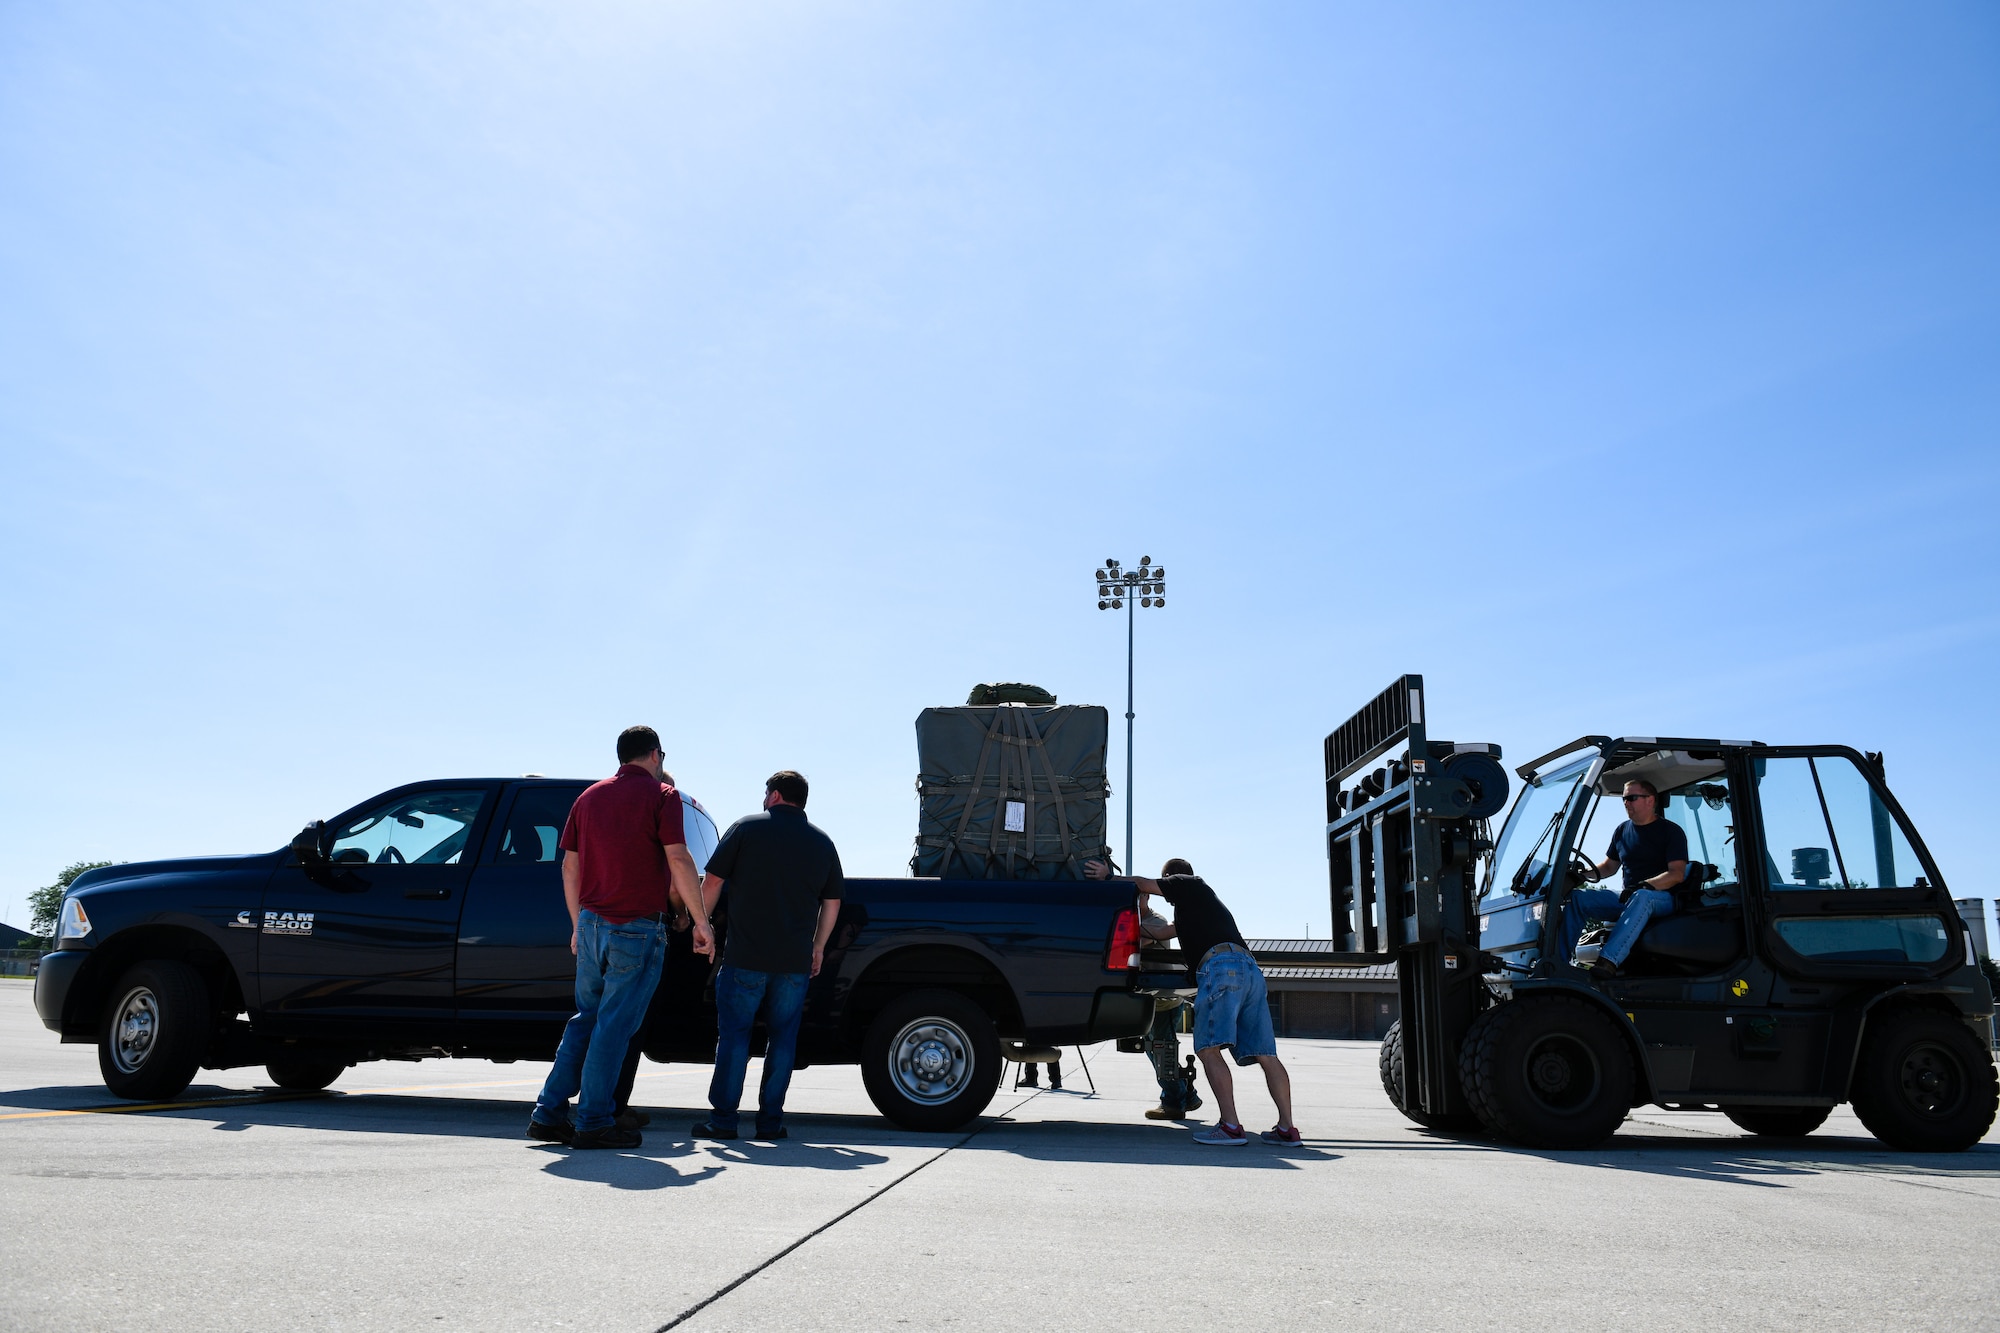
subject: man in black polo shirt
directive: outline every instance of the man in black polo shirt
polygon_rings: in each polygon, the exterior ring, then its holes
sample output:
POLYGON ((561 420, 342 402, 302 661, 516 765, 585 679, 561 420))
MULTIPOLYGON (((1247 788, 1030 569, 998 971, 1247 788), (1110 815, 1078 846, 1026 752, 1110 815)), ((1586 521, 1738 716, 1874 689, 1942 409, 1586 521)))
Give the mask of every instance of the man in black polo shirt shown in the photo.
POLYGON ((718 1030, 716 1065, 710 1088, 711 1117, 693 1128, 696 1138, 737 1139, 738 1119, 752 1025, 761 1008, 768 1036, 754 1138, 787 1138, 781 1115, 794 1064, 796 1040, 807 982, 820 971, 824 949, 838 916, 843 887, 841 863, 831 838, 804 818, 809 786, 801 774, 786 769, 768 779, 763 812, 738 820, 725 834, 708 860, 702 892, 705 907, 711 911, 726 887, 728 896, 723 962, 715 978, 718 1030))

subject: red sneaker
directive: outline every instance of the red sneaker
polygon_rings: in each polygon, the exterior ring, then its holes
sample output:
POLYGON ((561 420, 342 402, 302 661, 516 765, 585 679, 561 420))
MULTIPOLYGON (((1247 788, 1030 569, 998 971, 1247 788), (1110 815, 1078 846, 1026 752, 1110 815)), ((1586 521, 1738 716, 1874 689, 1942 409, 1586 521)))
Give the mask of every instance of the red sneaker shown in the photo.
POLYGON ((1261 1133, 1259 1137, 1263 1142, 1278 1144, 1298 1144, 1302 1141, 1300 1132, 1296 1126, 1288 1127, 1277 1126, 1261 1133))

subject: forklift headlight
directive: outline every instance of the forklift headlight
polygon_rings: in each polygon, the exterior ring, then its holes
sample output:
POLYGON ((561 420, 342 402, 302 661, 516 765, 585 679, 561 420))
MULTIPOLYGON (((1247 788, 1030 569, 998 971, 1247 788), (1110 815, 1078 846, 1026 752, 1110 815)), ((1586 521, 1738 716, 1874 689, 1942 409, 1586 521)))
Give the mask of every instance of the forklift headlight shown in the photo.
POLYGON ((82 938, 90 933, 92 926, 80 901, 74 897, 66 897, 60 911, 56 935, 56 942, 58 949, 67 941, 82 938))

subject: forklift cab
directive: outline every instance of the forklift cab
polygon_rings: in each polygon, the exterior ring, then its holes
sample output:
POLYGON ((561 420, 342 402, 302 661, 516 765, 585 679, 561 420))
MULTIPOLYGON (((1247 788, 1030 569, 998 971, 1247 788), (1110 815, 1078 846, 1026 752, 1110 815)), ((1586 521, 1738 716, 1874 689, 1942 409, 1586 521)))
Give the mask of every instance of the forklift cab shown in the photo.
POLYGON ((1521 767, 1525 785, 1497 840, 1479 902, 1481 946, 1513 977, 1579 976, 1573 951, 1588 919, 1571 900, 1624 818, 1620 795, 1626 782, 1643 778, 1659 790, 1661 816, 1681 826, 1689 848, 1689 874, 1674 890, 1675 911, 1648 924, 1617 979, 1599 987, 1615 996, 1632 984, 1647 994, 1675 992, 1690 1000, 1706 997, 1716 980, 1764 982, 1927 980, 1962 967, 1964 928, 1941 878, 1882 778, 1880 759, 1839 746, 1773 747, 1753 742, 1588 737, 1521 767))
POLYGON ((1995 1116, 1991 994, 1966 929, 1928 852, 1883 780, 1882 759, 1840 746, 1781 747, 1752 742, 1643 737, 1586 737, 1517 769, 1526 784, 1497 838, 1476 906, 1483 970, 1499 1003, 1471 1027, 1461 1052, 1469 1100, 1485 1122, 1513 1136, 1554 1145, 1580 1143, 1609 1131, 1625 1113, 1606 1092, 1630 1078, 1631 1101, 1719 1111, 1754 1134, 1810 1133, 1838 1103, 1849 1100, 1870 1130, 1890 1145, 1913 1150, 1963 1149, 1985 1133, 1995 1116), (1673 889, 1675 910, 1650 922, 1613 979, 1593 980, 1575 954, 1586 905, 1575 897, 1625 817, 1620 793, 1635 778, 1658 789, 1660 813, 1686 833, 1689 876, 1673 889), (1625 1039, 1609 1045, 1606 1024, 1625 1039))

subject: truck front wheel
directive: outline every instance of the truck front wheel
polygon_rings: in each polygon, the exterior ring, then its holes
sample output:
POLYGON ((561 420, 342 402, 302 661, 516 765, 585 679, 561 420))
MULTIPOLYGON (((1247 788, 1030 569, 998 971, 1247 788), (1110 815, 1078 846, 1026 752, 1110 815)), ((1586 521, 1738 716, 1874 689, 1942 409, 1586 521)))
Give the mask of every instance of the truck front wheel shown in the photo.
POLYGON ((1629 1111, 1634 1084, 1632 1054, 1623 1034, 1591 1002, 1559 995, 1538 995, 1512 1000, 1487 1011, 1471 1026, 1461 1050, 1460 1075, 1470 1103, 1489 1128, 1520 1143, 1545 1148, 1572 1149, 1594 1146, 1615 1131, 1629 1111))
POLYGON ((98 1049, 101 1074, 109 1091, 121 1098, 139 1101, 164 1101, 180 1094, 194 1078, 215 1026, 206 986, 198 971, 177 961, 146 961, 127 969, 114 988, 100 1024, 98 1049))
POLYGON ((1927 1008, 1906 1007, 1871 1018, 1856 1065, 1851 1093, 1854 1110, 1869 1131, 1891 1147, 1916 1152, 1961 1151, 1979 1141, 1993 1124, 2000 1095, 1993 1058, 1967 1024, 1948 1014, 1927 1008))
POLYGON ((865 1088, 879 1112, 902 1128, 925 1132, 958 1130, 986 1109, 998 1085, 1002 1060, 992 1019, 975 1003, 958 992, 934 989, 912 992, 891 1002, 870 1025, 863 1044, 862 1069, 865 1088))

